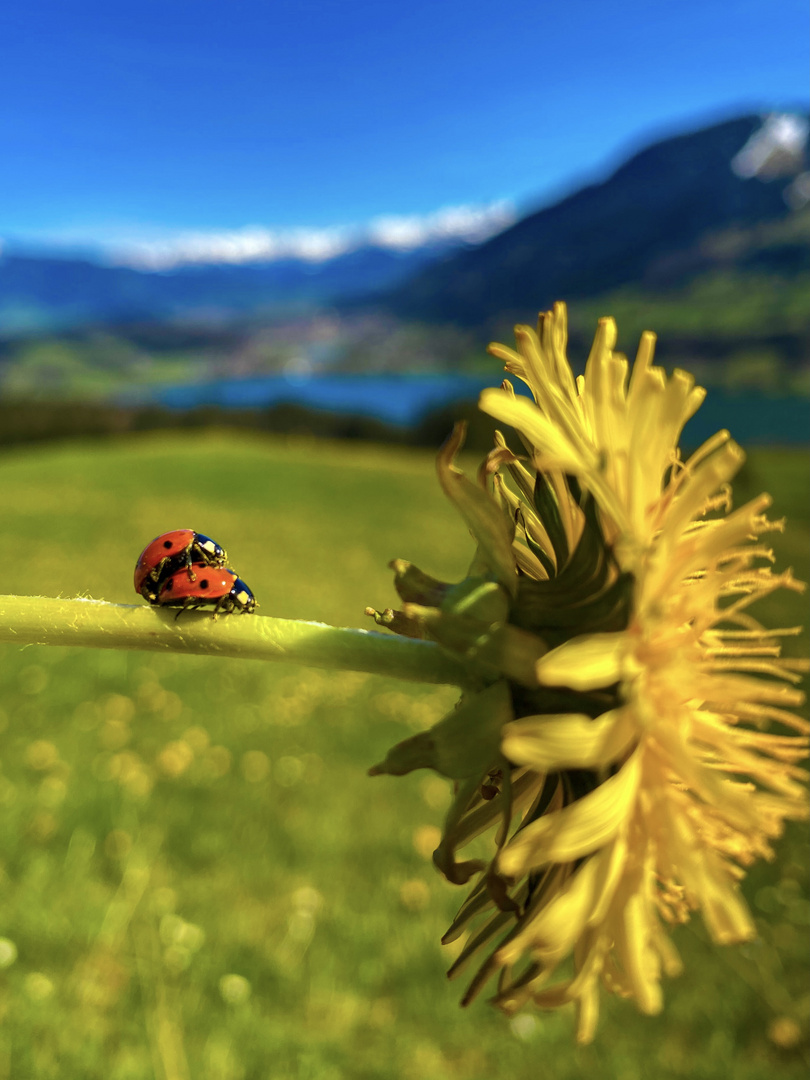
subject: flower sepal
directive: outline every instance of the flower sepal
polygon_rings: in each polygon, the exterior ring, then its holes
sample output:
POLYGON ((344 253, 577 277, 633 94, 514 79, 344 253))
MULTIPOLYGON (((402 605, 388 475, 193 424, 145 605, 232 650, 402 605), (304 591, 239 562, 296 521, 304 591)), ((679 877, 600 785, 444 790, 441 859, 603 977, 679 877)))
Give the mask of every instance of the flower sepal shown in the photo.
POLYGON ((438 607, 442 605, 446 597, 457 586, 438 580, 404 559, 394 559, 388 565, 394 572, 394 585, 402 601, 406 603, 414 603, 425 606, 438 607))
POLYGON ((480 782, 500 760, 500 746, 503 727, 513 719, 511 700, 507 683, 502 680, 473 695, 462 698, 457 707, 428 731, 419 733, 399 743, 389 751, 384 761, 369 770, 369 775, 404 775, 418 768, 429 768, 450 779, 466 779, 472 777, 480 782))
POLYGON ((435 609, 406 604, 404 610, 406 617, 419 621, 425 628, 428 637, 436 641, 449 651, 457 654, 474 665, 475 672, 484 678, 495 679, 505 676, 520 685, 529 688, 536 688, 538 684, 536 671, 538 662, 549 650, 544 640, 529 632, 506 623, 488 623, 471 615, 450 613, 435 609))
POLYGON ((516 587, 516 563, 512 545, 515 533, 514 524, 485 487, 471 481, 455 465, 455 456, 463 444, 467 425, 461 422, 456 424, 451 435, 440 450, 437 459, 437 474, 442 488, 467 525, 478 545, 478 555, 473 565, 484 565, 509 595, 513 595, 516 587))

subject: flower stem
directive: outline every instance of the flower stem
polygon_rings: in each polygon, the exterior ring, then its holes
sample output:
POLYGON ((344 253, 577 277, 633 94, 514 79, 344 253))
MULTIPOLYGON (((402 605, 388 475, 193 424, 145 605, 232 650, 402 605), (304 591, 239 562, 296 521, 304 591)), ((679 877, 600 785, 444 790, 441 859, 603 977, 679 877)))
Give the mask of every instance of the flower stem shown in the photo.
POLYGON ((462 663, 433 643, 359 629, 334 627, 326 624, 253 615, 212 618, 210 613, 188 612, 176 620, 176 611, 135 605, 122 605, 87 599, 57 599, 34 597, 0 596, 0 641, 31 644, 165 651, 281 661, 316 667, 367 672, 411 681, 462 686, 470 684, 470 675, 462 663))

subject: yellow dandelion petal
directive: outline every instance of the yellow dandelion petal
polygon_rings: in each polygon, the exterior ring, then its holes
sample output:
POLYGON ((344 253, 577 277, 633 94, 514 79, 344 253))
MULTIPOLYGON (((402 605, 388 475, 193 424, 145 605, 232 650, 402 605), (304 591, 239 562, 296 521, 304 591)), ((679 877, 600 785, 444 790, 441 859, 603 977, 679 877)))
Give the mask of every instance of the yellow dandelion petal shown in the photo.
POLYGON ((632 744, 637 733, 627 710, 617 708, 595 719, 582 714, 549 715, 523 718, 504 728, 502 751, 507 758, 519 765, 530 765, 539 771, 554 771, 565 768, 601 768, 619 759, 632 744))
POLYGON ((730 868, 696 836, 692 835, 681 844, 681 876, 688 893, 695 902, 699 901, 705 923, 713 939, 720 944, 736 943, 751 940, 756 936, 756 929, 752 917, 730 868))
POLYGON ((455 467, 454 459, 463 442, 465 426, 459 425, 441 451, 437 459, 437 471, 440 483, 445 493, 457 508, 479 545, 485 560, 499 582, 509 591, 514 590, 515 572, 515 562, 512 550, 512 533, 507 525, 507 521, 490 495, 482 488, 468 480, 462 472, 455 467))
POLYGON ((498 389, 487 389, 482 392, 479 403, 482 410, 495 418, 516 428, 552 463, 569 472, 578 473, 585 468, 595 468, 597 464, 595 455, 577 444, 568 434, 562 431, 531 402, 526 398, 509 395, 498 389))
POLYGON ((595 1034, 599 1016, 599 999, 598 986, 594 983, 589 983, 576 999, 577 1011, 577 1042, 582 1045, 586 1045, 592 1041, 595 1034))
POLYGON ((641 756, 636 751, 615 775, 601 784, 591 793, 553 814, 546 815, 524 827, 500 854, 498 864, 502 872, 510 876, 516 876, 541 867, 550 862, 569 862, 591 853, 610 841, 630 815, 639 784, 641 756))
POLYGON ((566 362, 562 368, 558 356, 544 348, 534 330, 527 326, 515 326, 516 342, 529 374, 529 383, 538 404, 545 414, 571 438, 577 438, 581 436, 582 419, 574 383, 566 362), (568 377, 559 377, 562 370, 566 371, 568 377))
POLYGON ((744 453, 726 434, 727 440, 710 458, 692 469, 687 465, 677 483, 677 491, 662 523, 662 531, 658 541, 656 554, 659 561, 665 562, 672 547, 676 545, 691 522, 703 512, 711 496, 735 475, 745 459, 744 453))
POLYGON ((721 812, 727 821, 741 829, 756 827, 758 823, 758 810, 745 789, 737 790, 730 782, 719 778, 718 774, 704 766, 696 756, 694 746, 664 724, 656 726, 655 743, 650 752, 661 756, 667 768, 671 769, 674 775, 707 805, 721 812))
POLYGON ((577 690, 588 690, 611 684, 621 678, 628 649, 628 642, 623 634, 591 634, 577 638, 551 651, 537 661, 535 668, 538 680, 543 686, 565 685, 577 690))
POLYGON ((614 940, 614 948, 622 964, 635 999, 642 1012, 653 1014, 660 1012, 662 1005, 662 996, 660 984, 661 963, 659 955, 653 944, 654 936, 651 923, 654 916, 651 910, 650 896, 653 868, 649 861, 639 875, 635 889, 630 890, 621 912, 621 918, 617 922, 620 932, 614 940))
POLYGON ((581 984, 598 975, 611 938, 602 935, 601 925, 605 920, 624 872, 628 847, 624 836, 619 834, 615 841, 588 859, 573 873, 552 870, 550 880, 558 879, 556 887, 541 893, 537 901, 530 900, 519 926, 496 953, 497 962, 506 965, 516 963, 524 952, 530 952, 533 958, 542 962, 543 977, 547 978, 579 941, 579 973, 572 986, 576 993, 581 984))
POLYGON ((627 829, 619 831, 612 841, 593 858, 598 861, 598 883, 595 902, 588 918, 587 927, 598 931, 606 921, 617 891, 625 875, 629 850, 627 829))
POLYGON ((559 963, 569 952, 587 924, 589 914, 593 904, 599 879, 599 859, 592 859, 584 863, 582 867, 558 886, 551 901, 539 909, 514 936, 500 947, 495 957, 497 963, 504 966, 516 963, 528 949, 533 957, 549 967, 559 963))
POLYGON ((488 347, 488 351, 494 356, 503 361, 505 370, 521 379, 525 383, 530 386, 532 381, 532 376, 520 354, 507 346, 497 343, 491 343, 488 347))

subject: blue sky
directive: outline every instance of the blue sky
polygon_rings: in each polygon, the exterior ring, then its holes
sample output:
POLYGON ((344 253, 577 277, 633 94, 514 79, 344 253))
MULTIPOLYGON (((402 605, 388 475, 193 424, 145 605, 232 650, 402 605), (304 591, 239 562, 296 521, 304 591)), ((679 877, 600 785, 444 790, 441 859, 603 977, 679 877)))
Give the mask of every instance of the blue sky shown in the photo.
POLYGON ((648 139, 743 111, 802 106, 806 100, 809 62, 807 0, 627 0, 611 4, 596 0, 479 2, 475 0, 373 0, 138 0, 138 4, 91 0, 33 1, 7 7, 0 26, 0 236, 12 242, 119 243, 128 240, 170 238, 182 233, 215 234, 258 226, 271 230, 320 229, 354 225, 383 217, 418 218, 448 207, 483 206, 503 200, 522 208, 547 200, 583 179, 598 175, 648 139))

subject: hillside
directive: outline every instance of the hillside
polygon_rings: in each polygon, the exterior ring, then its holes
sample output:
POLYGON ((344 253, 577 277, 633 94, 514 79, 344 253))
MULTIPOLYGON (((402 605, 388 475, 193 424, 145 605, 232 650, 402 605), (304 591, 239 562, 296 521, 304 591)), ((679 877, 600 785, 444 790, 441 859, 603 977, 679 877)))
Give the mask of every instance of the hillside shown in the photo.
POLYGON ((389 288, 448 249, 448 245, 432 244, 403 252, 369 245, 320 262, 289 258, 274 261, 238 265, 220 264, 182 267, 162 272, 107 265, 86 259, 48 257, 9 253, 0 257, 0 334, 36 333, 75 328, 86 325, 143 322, 165 322, 177 319, 205 324, 256 316, 265 319, 309 312, 330 305, 342 297, 360 293, 373 296, 380 289, 389 288))
POLYGON ((743 176, 731 164, 763 121, 752 114, 658 142, 634 155, 604 181, 586 186, 558 202, 526 216, 510 228, 474 249, 462 251, 426 267, 384 296, 385 308, 401 318, 452 322, 468 326, 499 326, 518 320, 562 297, 570 301, 611 295, 622 289, 633 296, 674 296, 706 277, 725 275, 735 283, 760 277, 790 283, 810 270, 808 231, 789 207, 784 194, 792 174, 807 166, 806 158, 757 175, 743 176), (780 226, 771 236, 766 226, 780 226))

